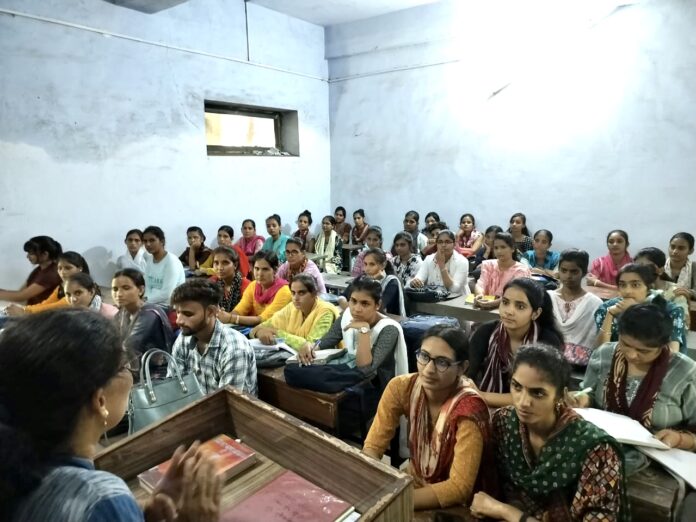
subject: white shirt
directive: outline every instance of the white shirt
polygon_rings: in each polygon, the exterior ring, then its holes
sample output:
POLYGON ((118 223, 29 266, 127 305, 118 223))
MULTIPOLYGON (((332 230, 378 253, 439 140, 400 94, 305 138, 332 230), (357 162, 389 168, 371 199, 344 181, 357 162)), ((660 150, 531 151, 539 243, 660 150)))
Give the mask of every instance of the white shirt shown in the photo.
POLYGON ((174 289, 185 281, 185 274, 182 263, 176 256, 169 252, 165 256, 161 261, 156 263, 151 255, 147 260, 145 270, 146 291, 145 294, 148 303, 165 305, 169 307, 171 295, 174 289))
POLYGON ((132 268, 144 273, 147 260, 151 255, 145 251, 144 247, 141 247, 134 258, 127 250, 126 253, 118 257, 117 262, 116 260, 117 269, 120 270, 127 268, 132 268))
MULTIPOLYGON (((460 293, 464 295, 471 293, 469 288, 468 281, 469 264, 467 259, 455 250, 450 258, 446 263, 445 266, 453 283, 448 289, 451 293, 460 293)), ((415 277, 424 283, 424 285, 434 285, 445 286, 442 277, 440 270, 435 261, 436 252, 427 256, 421 265, 415 277)), ((407 286, 411 287, 411 281, 407 286)))

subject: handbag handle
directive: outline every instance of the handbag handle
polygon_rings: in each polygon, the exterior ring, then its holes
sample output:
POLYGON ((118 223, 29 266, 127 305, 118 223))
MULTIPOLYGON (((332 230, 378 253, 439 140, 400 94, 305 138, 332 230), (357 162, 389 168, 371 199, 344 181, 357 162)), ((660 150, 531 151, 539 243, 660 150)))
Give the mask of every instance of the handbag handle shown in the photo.
POLYGON ((183 393, 188 393, 188 388, 182 377, 181 371, 176 361, 170 353, 159 349, 150 349, 143 354, 141 358, 140 378, 140 382, 144 381, 150 401, 154 403, 157 399, 155 394, 149 367, 150 359, 155 355, 159 353, 164 355, 175 374, 183 393))

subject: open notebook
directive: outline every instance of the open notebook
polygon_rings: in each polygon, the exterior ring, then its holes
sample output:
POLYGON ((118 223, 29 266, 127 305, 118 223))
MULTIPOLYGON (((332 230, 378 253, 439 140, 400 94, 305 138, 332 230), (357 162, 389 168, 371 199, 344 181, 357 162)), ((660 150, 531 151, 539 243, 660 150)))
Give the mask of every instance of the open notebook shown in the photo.
POLYGON ((601 428, 618 441, 622 443, 631 445, 658 449, 659 450, 667 450, 669 447, 657 439, 637 421, 627 416, 592 408, 575 408, 574 411, 590 422, 601 428))

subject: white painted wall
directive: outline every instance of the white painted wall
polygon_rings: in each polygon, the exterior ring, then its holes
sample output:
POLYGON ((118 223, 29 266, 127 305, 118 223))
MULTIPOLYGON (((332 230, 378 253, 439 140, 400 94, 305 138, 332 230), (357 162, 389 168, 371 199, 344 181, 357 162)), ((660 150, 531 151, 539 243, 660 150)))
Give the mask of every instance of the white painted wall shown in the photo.
POLYGON ((513 212, 525 211, 531 229, 548 228, 556 235, 555 249, 575 246, 587 249, 593 257, 605 253, 605 235, 611 228, 624 228, 630 233, 633 253, 645 245, 666 248, 670 235, 683 229, 695 233, 696 169, 696 3, 677 0, 648 0, 609 15, 611 2, 494 0, 442 2, 376 18, 327 28, 327 52, 331 82, 332 205, 366 209, 368 223, 383 225, 390 244, 406 210, 437 211, 454 228, 463 212, 474 212, 480 229, 492 224, 505 225, 513 212), (497 96, 490 95, 509 83, 497 96))
POLYGON ((18 288, 30 270, 21 247, 30 236, 45 234, 55 237, 66 249, 84 253, 100 284, 109 283, 115 258, 124 251, 123 236, 128 228, 158 224, 166 231, 168 249, 178 255, 185 247, 185 228, 191 224, 202 226, 212 243, 219 224, 232 224, 238 231, 243 218, 253 217, 265 235, 264 217, 276 211, 290 224, 306 206, 319 214, 329 210, 330 166, 327 67, 324 57, 324 29, 256 5, 248 4, 250 60, 270 67, 248 65, 243 0, 194 0, 151 16, 96 0, 0 0, 0 8, 60 21, 56 23, 0 13, 0 237, 0 287, 18 288), (203 108, 204 98, 298 110, 301 157, 208 158, 206 153, 203 108))

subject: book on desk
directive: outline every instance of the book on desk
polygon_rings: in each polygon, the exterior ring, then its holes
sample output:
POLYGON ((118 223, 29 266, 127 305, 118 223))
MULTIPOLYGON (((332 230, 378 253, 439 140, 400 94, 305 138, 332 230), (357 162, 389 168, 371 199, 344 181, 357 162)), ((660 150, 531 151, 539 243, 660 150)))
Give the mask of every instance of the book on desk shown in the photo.
MULTIPOLYGON (((237 475, 255 464, 257 460, 255 451, 247 446, 226 435, 221 434, 203 443, 200 447, 201 451, 213 456, 218 475, 222 476, 225 481, 237 475)), ((164 476, 171 465, 170 459, 139 474, 138 479, 142 488, 149 492, 153 491, 164 476)))
POLYGON ((220 514, 220 522, 274 522, 289 521, 336 522, 345 521, 348 516, 354 513, 354 507, 300 476, 292 471, 286 470, 253 494, 220 514))

